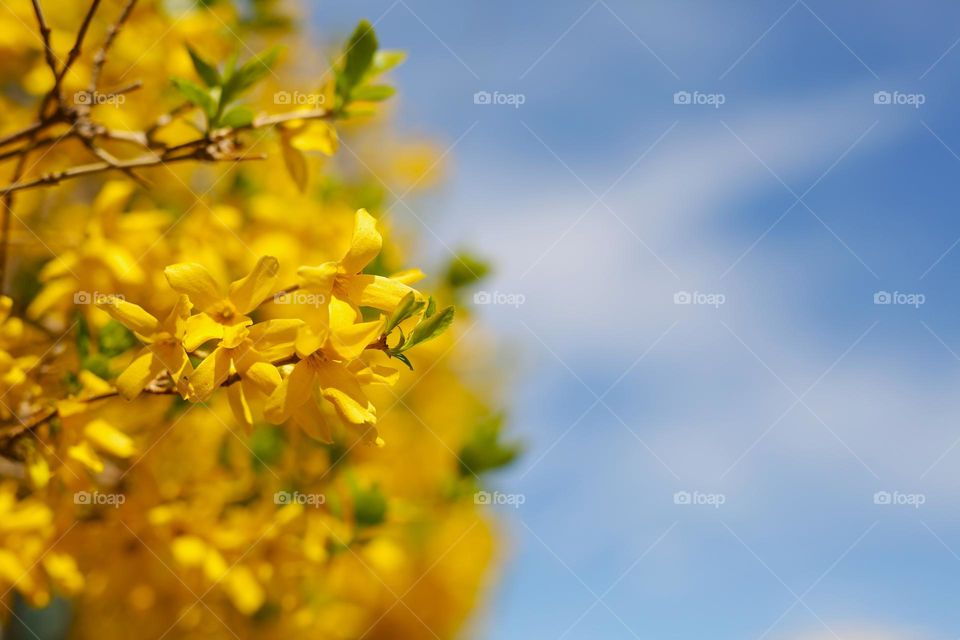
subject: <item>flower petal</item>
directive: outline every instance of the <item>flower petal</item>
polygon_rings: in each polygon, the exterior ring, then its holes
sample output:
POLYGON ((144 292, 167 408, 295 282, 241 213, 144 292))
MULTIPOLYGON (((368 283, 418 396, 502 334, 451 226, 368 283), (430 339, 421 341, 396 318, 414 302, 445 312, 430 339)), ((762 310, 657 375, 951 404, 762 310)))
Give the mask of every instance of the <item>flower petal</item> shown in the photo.
POLYGON ((95 473, 100 473, 104 470, 104 466, 103 462, 88 442, 84 441, 77 445, 69 447, 67 451, 68 457, 79 462, 95 473))
POLYGON ((242 383, 236 383, 227 387, 227 394, 230 406, 237 421, 246 427, 251 427, 253 422, 253 415, 246 397, 244 391, 242 383))
POLYGON ((164 272, 168 282, 173 289, 188 296, 191 302, 201 310, 207 310, 212 308, 223 299, 222 292, 207 269, 203 265, 196 263, 179 263, 166 267, 164 272))
POLYGON ((332 290, 334 281, 336 276, 339 271, 339 265, 335 262, 328 262, 315 266, 303 266, 298 269, 298 275, 303 279, 305 288, 314 291, 318 291, 328 296, 332 290))
POLYGON ((230 287, 229 297, 240 313, 246 314, 255 309, 273 293, 276 287, 277 276, 279 268, 279 261, 273 256, 263 256, 258 261, 251 272, 244 278, 233 283, 230 287))
POLYGON ((305 403, 294 412, 293 417, 293 421, 311 437, 315 439, 328 444, 333 442, 331 426, 328 419, 323 413, 315 398, 311 397, 308 402, 305 403))
POLYGON ((364 209, 360 209, 356 212, 353 235, 350 247, 347 253, 340 262, 343 272, 349 274, 357 274, 378 255, 382 246, 382 238, 376 227, 376 220, 364 209))
POLYGON ((362 354, 367 346, 375 342, 380 335, 384 326, 384 319, 370 322, 354 324, 348 327, 332 331, 328 338, 328 343, 331 349, 341 358, 348 361, 354 360, 362 354))
POLYGON ((338 364, 326 362, 317 368, 317 377, 320 384, 322 397, 331 402, 342 420, 348 423, 357 425, 364 424, 375 424, 376 417, 371 404, 366 397, 355 377, 345 368, 338 364))
POLYGON ((159 375, 165 368, 163 362, 154 356, 153 352, 148 348, 141 351, 133 361, 117 378, 115 384, 121 395, 128 400, 132 400, 139 395, 143 388, 159 375))
POLYGON ((102 419, 95 419, 86 425, 84 429, 84 437, 98 448, 120 458, 128 458, 136 454, 136 448, 131 438, 102 419))
POLYGON ((264 408, 264 414, 268 421, 278 424, 288 419, 293 412, 311 398, 315 379, 315 369, 309 360, 302 360, 296 364, 291 372, 277 387, 268 399, 264 408))
POLYGON ((341 276, 337 283, 351 302, 359 306, 371 307, 388 312, 392 312, 407 293, 415 290, 400 281, 376 275, 356 275, 352 276, 341 276))
POLYGON ((140 306, 112 296, 108 296, 105 301, 97 306, 106 311, 113 318, 140 336, 148 337, 157 331, 159 321, 140 306))
POLYGON ((189 317, 185 322, 183 341, 184 348, 188 351, 193 351, 206 342, 215 339, 220 340, 224 339, 225 327, 205 313, 200 313, 189 317))
POLYGON ((230 374, 232 354, 230 349, 217 348, 200 363, 190 378, 191 390, 197 400, 204 402, 210 398, 214 392, 226 379, 230 374))

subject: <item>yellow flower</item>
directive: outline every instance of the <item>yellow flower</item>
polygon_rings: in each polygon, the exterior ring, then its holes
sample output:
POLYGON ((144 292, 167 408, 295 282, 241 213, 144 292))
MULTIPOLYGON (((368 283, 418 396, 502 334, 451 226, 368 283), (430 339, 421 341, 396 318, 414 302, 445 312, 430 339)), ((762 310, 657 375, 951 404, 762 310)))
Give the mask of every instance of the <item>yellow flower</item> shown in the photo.
POLYGON ((334 295, 355 305, 370 307, 390 313, 405 295, 414 290, 398 279, 360 273, 380 253, 383 238, 376 228, 376 220, 364 209, 359 209, 355 216, 353 235, 348 251, 339 261, 329 262, 316 266, 303 266, 297 271, 308 289, 325 295, 327 300, 334 295))
POLYGON ((128 181, 109 181, 102 188, 93 203, 85 227, 84 235, 75 248, 62 252, 44 266, 39 276, 45 286, 28 307, 28 316, 37 318, 57 307, 76 300, 75 296, 79 291, 83 297, 116 293, 127 287, 144 283, 145 273, 139 262, 143 252, 151 246, 161 227, 169 222, 169 214, 151 210, 123 213, 137 186, 128 181))
POLYGON ((131 330, 147 346, 139 352, 133 361, 117 378, 116 385, 122 396, 129 400, 135 398, 152 380, 165 371, 169 371, 172 380, 182 390, 182 383, 189 379, 192 369, 187 353, 183 345, 190 308, 190 302, 185 295, 181 295, 177 304, 163 323, 139 306, 121 299, 112 298, 100 305, 108 314, 131 330))
MULTIPOLYGON (((375 407, 365 396, 355 368, 349 367, 380 334, 384 324, 383 319, 364 323, 357 323, 358 313, 348 304, 335 298, 330 303, 330 326, 324 341, 320 341, 314 332, 301 328, 296 344, 297 355, 301 358, 268 399, 264 412, 269 422, 280 423, 291 418, 312 436, 324 441, 331 440, 331 427, 321 408, 327 400, 344 423, 355 425, 373 425, 376 421, 375 407)), ((387 367, 378 370, 379 377, 368 372, 364 379, 375 383, 388 379, 387 367)))
POLYGON ((250 328, 246 337, 234 347, 219 346, 199 364, 191 379, 193 399, 204 402, 232 375, 240 376, 238 381, 228 386, 228 397, 235 416, 243 424, 249 426, 254 422, 248 399, 255 394, 270 395, 281 382, 281 376, 274 363, 290 357, 294 352, 294 342, 302 321, 294 319, 279 319, 258 323, 250 328))
POLYGON ((232 283, 225 294, 206 268, 197 263, 182 263, 169 266, 165 270, 166 278, 173 289, 188 296, 190 301, 202 312, 187 319, 184 345, 187 351, 193 351, 206 341, 217 339, 222 346, 236 347, 246 338, 249 326, 253 321, 247 315, 261 304, 275 289, 279 264, 275 257, 265 256, 260 258, 251 272, 245 277, 232 283))
POLYGON ((79 443, 68 448, 67 453, 70 458, 79 462, 94 473, 100 473, 105 469, 104 464, 97 451, 123 459, 129 458, 136 454, 137 450, 131 438, 103 419, 94 419, 85 426, 83 432, 83 440, 79 443))

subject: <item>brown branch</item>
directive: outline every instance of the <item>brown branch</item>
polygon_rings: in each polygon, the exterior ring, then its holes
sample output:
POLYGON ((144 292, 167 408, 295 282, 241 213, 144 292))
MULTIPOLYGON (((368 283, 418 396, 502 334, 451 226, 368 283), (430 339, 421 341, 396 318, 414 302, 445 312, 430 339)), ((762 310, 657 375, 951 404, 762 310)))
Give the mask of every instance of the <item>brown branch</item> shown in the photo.
POLYGON ((92 92, 96 90, 104 67, 107 60, 107 55, 114 41, 119 34, 129 17, 137 1, 138 0, 128 0, 118 19, 109 29, 106 39, 101 47, 95 55, 91 74, 90 91, 92 92))
POLYGON ((5 196, 16 192, 49 185, 55 185, 64 181, 114 170, 126 171, 132 169, 167 165, 187 161, 228 161, 235 162, 263 160, 267 157, 262 154, 243 156, 231 156, 215 157, 209 156, 203 151, 199 151, 178 157, 153 156, 141 157, 128 160, 119 160, 115 162, 101 162, 78 166, 45 174, 35 179, 15 182, 1 189, 0 196, 5 196))
POLYGON ((91 4, 83 20, 79 29, 73 46, 68 53, 66 61, 58 76, 56 75, 55 91, 59 91, 62 81, 71 67, 78 58, 81 52, 84 39, 94 16, 100 4, 100 0, 92 0, 91 4))
POLYGON ((38 0, 33 0, 32 3, 35 15, 38 23, 38 27, 44 47, 44 53, 46 62, 56 80, 58 76, 58 71, 56 61, 56 57, 52 49, 50 36, 51 30, 46 22, 44 14, 38 0))
POLYGON ((37 178, 24 181, 15 181, 0 189, 0 196, 5 196, 10 193, 48 185, 53 185, 68 180, 112 170, 122 170, 149 167, 186 161, 238 161, 261 160, 266 157, 262 155, 234 156, 222 155, 217 148, 217 143, 229 142, 233 136, 240 131, 253 130, 297 120, 333 118, 333 112, 325 109, 306 112, 293 112, 256 118, 251 124, 240 127, 219 130, 207 137, 199 138, 167 148, 160 154, 152 154, 127 160, 119 160, 115 163, 103 162, 77 166, 45 174, 37 178), (181 155, 174 155, 183 151, 189 151, 181 155))

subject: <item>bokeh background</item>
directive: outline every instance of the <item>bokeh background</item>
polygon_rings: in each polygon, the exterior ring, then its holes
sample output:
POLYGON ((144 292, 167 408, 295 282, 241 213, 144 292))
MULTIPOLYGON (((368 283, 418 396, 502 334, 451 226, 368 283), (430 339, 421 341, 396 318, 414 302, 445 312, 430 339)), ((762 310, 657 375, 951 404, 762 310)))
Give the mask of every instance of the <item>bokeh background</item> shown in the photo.
POLYGON ((335 41, 362 16, 374 22, 384 46, 409 50, 411 59, 398 71, 396 116, 404 130, 431 134, 445 151, 446 181, 428 197, 395 203, 388 215, 422 234, 437 265, 465 246, 493 260, 497 274, 482 286, 498 304, 477 305, 481 318, 500 333, 512 428, 528 443, 525 457, 495 479, 495 488, 524 502, 499 508, 511 541, 507 559, 473 631, 486 638, 667 638, 902 639, 955 638, 960 632, 955 596, 960 578, 960 398, 960 327, 956 321, 960 264, 960 128, 955 114, 960 97, 960 5, 942 1, 839 3, 824 0, 707 2, 362 0, 350 3, 310 2, 307 19, 318 38, 335 41), (498 92, 514 104, 475 104, 480 91, 498 92), (675 92, 690 92, 692 104, 675 104, 675 92), (689 292, 694 304, 675 304, 679 292, 689 292), (891 304, 874 304, 878 292, 890 292, 891 304))

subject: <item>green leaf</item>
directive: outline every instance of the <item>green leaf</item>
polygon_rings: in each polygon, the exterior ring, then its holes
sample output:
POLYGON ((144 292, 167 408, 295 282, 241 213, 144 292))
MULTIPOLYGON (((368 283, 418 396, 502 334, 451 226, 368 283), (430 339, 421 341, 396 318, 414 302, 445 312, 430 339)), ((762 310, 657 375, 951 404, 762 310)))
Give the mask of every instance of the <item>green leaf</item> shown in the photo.
POLYGON ((132 332, 116 320, 111 319, 100 331, 99 338, 99 351, 107 357, 113 357, 125 352, 137 344, 137 341, 132 332))
POLYGON ((250 59, 229 75, 224 81, 222 97, 220 103, 221 109, 241 94, 249 89, 269 73, 276 61, 281 51, 279 47, 274 47, 269 50, 250 59))
POLYGON ((447 268, 445 278, 448 285, 452 288, 459 288, 471 285, 477 282, 489 274, 491 269, 489 263, 467 252, 462 252, 451 260, 447 268))
POLYGON ((502 435, 504 420, 503 415, 495 415, 476 424, 471 434, 458 453, 460 476, 468 476, 503 467, 515 460, 522 450, 522 446, 515 442, 503 442, 502 435))
POLYGON ((450 325, 454 318, 455 312, 454 307, 449 306, 429 317, 424 319, 415 327, 406 341, 398 351, 402 353, 416 345, 430 340, 442 334, 450 325))
POLYGON ((384 73, 400 65, 408 57, 404 51, 388 50, 376 51, 371 67, 368 71, 368 77, 374 77, 384 73))
POLYGON ((207 117, 211 123, 217 111, 217 103, 213 96, 204 88, 189 80, 175 77, 171 79, 173 84, 182 95, 191 103, 199 107, 207 117))
POLYGON ((424 314, 426 318, 433 316, 436 311, 436 303, 435 299, 431 296, 429 296, 427 306, 424 314))
POLYGON ((345 52, 346 58, 342 73, 345 84, 345 93, 349 95, 352 89, 359 84, 361 79, 373 62, 378 45, 375 32, 371 24, 363 19, 356 28, 349 41, 345 52))
POLYGON ((244 106, 236 106, 229 109, 220 119, 219 124, 226 127, 235 128, 240 128, 248 126, 252 123, 255 115, 251 108, 244 106))
POLYGON ((214 65, 203 58, 191 47, 188 44, 187 48, 194 67, 198 75, 206 85, 208 87, 220 86, 222 82, 219 72, 214 65))
POLYGON ((284 431, 278 427, 270 426, 258 426, 251 432, 249 440, 249 447, 254 468, 259 469, 264 468, 279 462, 285 446, 284 431))
POLYGON ((403 297, 392 315, 390 316, 384 329, 384 333, 388 334, 402 322, 413 315, 423 307, 424 301, 417 301, 415 292, 411 291, 403 297))
POLYGON ((387 85, 366 85, 355 88, 351 94, 352 100, 376 102, 383 101, 391 97, 395 94, 395 89, 387 85))
POLYGON ((369 527, 379 525, 385 521, 388 507, 387 500, 378 485, 374 484, 369 488, 365 489, 353 484, 352 489, 353 497, 354 517, 357 524, 362 527, 369 527))
POLYGON ((412 372, 414 369, 408 357, 401 353, 396 353, 391 355, 405 364, 409 368, 412 372))

